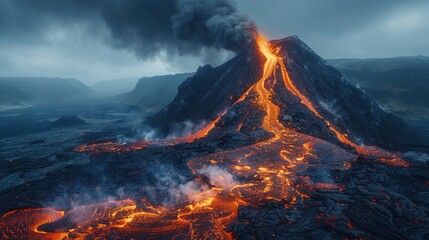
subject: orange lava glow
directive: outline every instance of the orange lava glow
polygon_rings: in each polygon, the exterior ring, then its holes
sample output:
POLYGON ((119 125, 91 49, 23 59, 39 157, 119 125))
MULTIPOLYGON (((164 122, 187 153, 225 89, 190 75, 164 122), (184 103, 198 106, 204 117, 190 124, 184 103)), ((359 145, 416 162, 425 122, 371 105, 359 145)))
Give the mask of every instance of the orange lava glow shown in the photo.
POLYGON ((203 138, 214 128, 216 124, 224 113, 223 113, 214 120, 204 127, 204 128, 193 134, 173 139, 165 139, 149 141, 145 140, 124 144, 116 142, 109 142, 90 144, 86 144, 79 146, 74 149, 77 152, 87 152, 91 154, 98 154, 102 153, 115 152, 119 154, 134 151, 138 151, 151 145, 174 145, 180 143, 190 143, 198 139, 203 138))
POLYGON ((376 161, 377 162, 383 163, 389 165, 397 167, 409 167, 410 165, 410 163, 402 159, 398 158, 386 158, 380 157, 382 158, 377 158, 376 161))
MULTIPOLYGON (((309 197, 302 189, 313 190, 331 190, 342 191, 343 187, 335 183, 314 182, 308 177, 299 176, 300 172, 311 164, 310 160, 317 161, 320 156, 329 153, 333 160, 325 164, 332 169, 344 170, 349 168, 356 155, 325 141, 299 133, 284 126, 280 121, 280 108, 272 101, 276 79, 276 71, 280 69, 285 87, 294 95, 316 116, 323 119, 341 142, 356 149, 359 153, 363 152, 392 156, 386 152, 375 148, 370 149, 359 146, 351 141, 320 114, 306 96, 298 90, 289 76, 282 59, 278 54, 281 48, 272 48, 264 37, 258 36, 256 40, 262 55, 266 60, 264 64, 262 77, 234 103, 239 104, 252 94, 256 97, 255 106, 265 112, 262 128, 273 135, 270 139, 252 145, 189 159, 187 165, 195 175, 203 175, 211 169, 216 169, 218 175, 209 178, 210 182, 196 179, 192 183, 201 186, 203 190, 188 196, 187 203, 172 207, 152 205, 144 198, 139 204, 131 200, 114 201, 86 206, 77 207, 65 213, 49 209, 28 209, 12 211, 1 217, 0 224, 2 238, 59 239, 63 237, 80 239, 97 237, 103 239, 113 236, 123 239, 135 238, 148 239, 164 238, 169 239, 233 239, 232 233, 226 230, 235 221, 240 206, 256 206, 268 201, 277 201, 288 207, 309 197), (234 176, 233 180, 227 176, 234 176)), ((75 151, 95 153, 136 151, 153 144, 171 145, 183 142, 190 142, 206 136, 226 112, 195 134, 171 140, 145 141, 123 145, 116 143, 107 143, 79 146, 75 151)), ((396 166, 406 166, 397 159, 389 162, 396 166)))
POLYGON ((0 233, 1 239, 60 239, 67 235, 67 233, 49 233, 41 231, 37 229, 40 225, 58 220, 60 218, 65 214, 61 211, 56 211, 52 209, 46 208, 39 208, 37 209, 25 209, 15 210, 8 213, 2 216, 0 220, 0 233))

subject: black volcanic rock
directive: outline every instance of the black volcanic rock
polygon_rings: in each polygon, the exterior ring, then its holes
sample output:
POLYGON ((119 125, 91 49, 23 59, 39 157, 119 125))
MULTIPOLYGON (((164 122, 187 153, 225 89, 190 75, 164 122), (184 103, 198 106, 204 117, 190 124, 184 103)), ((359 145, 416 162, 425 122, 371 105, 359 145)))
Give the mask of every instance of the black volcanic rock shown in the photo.
POLYGON ((406 148, 411 145, 422 146, 427 144, 427 140, 419 133, 406 123, 397 117, 382 110, 377 103, 370 98, 362 91, 351 84, 347 79, 343 78, 340 72, 333 67, 328 65, 322 58, 317 55, 304 43, 296 37, 290 37, 285 39, 277 41, 272 41, 274 45, 281 46, 281 55, 285 57, 285 63, 290 76, 299 89, 308 97, 309 97, 324 117, 333 121, 337 127, 355 137, 356 142, 362 142, 368 145, 378 145, 387 148, 406 148))
POLYGON ((226 106, 229 106, 237 100, 244 92, 258 80, 261 74, 262 68, 252 66, 259 66, 263 63, 257 51, 245 51, 222 65, 215 68, 208 65, 198 68, 196 74, 188 79, 179 86, 178 93, 173 101, 166 107, 157 113, 149 122, 163 133, 167 133, 173 129, 176 124, 186 121, 198 122, 204 120, 211 119, 220 113, 224 111, 226 106))
MULTIPOLYGON (((0 184, 0 233, 1 239, 36 239, 54 237, 57 232, 65 238, 132 239, 230 239, 429 239, 429 197, 428 154, 416 151, 395 153, 376 148, 356 146, 338 133, 352 129, 348 135, 353 142, 363 134, 363 142, 370 142, 373 135, 382 143, 377 133, 383 131, 373 127, 375 133, 366 133, 365 125, 372 127, 374 122, 388 126, 386 121, 401 122, 383 112, 361 92, 353 87, 298 39, 292 37, 272 43, 281 48, 285 64, 272 56, 266 65, 264 77, 258 82, 263 59, 256 50, 249 51, 218 68, 203 67, 181 87, 179 94, 166 111, 157 115, 168 131, 183 120, 217 119, 207 130, 181 138, 131 142, 114 142, 111 136, 123 130, 114 127, 102 132, 89 132, 81 135, 79 139, 67 139, 61 134, 39 136, 30 139, 46 139, 46 143, 33 145, 26 148, 27 153, 22 153, 22 140, 15 142, 6 139, 1 142, 10 149, 2 165, 0 184), (288 68, 291 80, 281 68, 284 64, 288 68), (355 111, 365 111, 367 120, 355 111), (241 81, 237 76, 246 77, 241 81), (77 143, 84 144, 72 148, 77 143)), ((156 117, 151 119, 154 126, 158 124, 156 117)))
POLYGON ((63 127, 74 126, 78 126, 87 124, 85 121, 81 119, 76 116, 63 116, 50 124, 51 127, 63 127))
MULTIPOLYGON (((324 119, 328 120, 344 133, 350 136, 354 142, 369 145, 375 145, 390 149, 426 148, 427 140, 410 126, 394 115, 384 112, 374 101, 344 78, 338 70, 331 66, 315 53, 297 37, 293 36, 271 42, 272 46, 281 48, 280 55, 294 84, 311 102, 324 119)), ((199 123, 203 120, 212 120, 227 109, 261 77, 264 60, 256 45, 222 65, 215 68, 208 66, 200 67, 195 75, 180 85, 178 94, 170 104, 150 119, 149 123, 166 135, 182 122, 188 121, 199 123)), ((274 87, 273 100, 281 109, 282 119, 279 119, 283 124, 303 133, 327 140, 336 143, 340 143, 324 120, 315 116, 310 110, 301 103, 300 99, 286 89, 281 78, 281 70, 278 66, 276 73, 277 81, 274 87)), ((225 126, 237 124, 245 118, 259 118, 251 115, 257 114, 257 109, 251 108, 244 103, 239 103, 222 118, 223 128, 225 132, 225 126)), ((249 124, 255 127, 259 124, 249 124)))

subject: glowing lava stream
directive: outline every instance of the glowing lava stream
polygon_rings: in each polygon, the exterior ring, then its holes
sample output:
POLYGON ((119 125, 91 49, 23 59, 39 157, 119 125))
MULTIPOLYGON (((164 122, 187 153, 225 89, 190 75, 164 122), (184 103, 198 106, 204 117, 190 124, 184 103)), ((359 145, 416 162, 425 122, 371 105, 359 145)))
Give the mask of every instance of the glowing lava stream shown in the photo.
MULTIPOLYGON (((284 83, 287 90, 300 99, 301 103, 307 107, 315 116, 323 120, 328 127, 335 135, 339 141, 353 148, 359 153, 377 157, 392 158, 398 158, 398 157, 382 149, 372 146, 360 146, 349 139, 346 134, 341 133, 333 124, 322 116, 316 109, 308 98, 298 90, 289 76, 282 57, 278 56, 280 48, 272 49, 269 42, 261 35, 257 35, 256 39, 259 49, 262 54, 266 59, 263 69, 263 74, 256 84, 250 87, 233 105, 245 100, 248 94, 254 90, 258 93, 258 101, 266 113, 263 123, 263 129, 276 135, 271 141, 278 139, 280 135, 285 133, 288 130, 278 121, 279 115, 279 107, 270 100, 273 91, 267 90, 265 86, 271 76, 275 78, 275 72, 279 65, 284 83)), ((164 139, 148 141, 140 141, 123 145, 123 144, 113 142, 94 144, 85 144, 76 148, 75 151, 80 152, 88 152, 93 154, 97 154, 105 152, 116 152, 121 153, 135 150, 137 151, 150 145, 175 145, 179 143, 190 143, 198 139, 205 137, 216 125, 223 116, 227 113, 227 108, 225 111, 199 131, 193 134, 173 139, 164 139)))
MULTIPOLYGON (((78 238, 83 239, 87 236, 96 236, 101 239, 113 236, 125 239, 135 237, 145 239, 165 238, 174 239, 229 239, 233 237, 231 233, 224 230, 237 218, 239 206, 257 205, 269 200, 275 200, 289 207, 298 201, 308 197, 306 194, 300 192, 302 188, 316 189, 321 188, 341 191, 342 188, 334 183, 313 183, 309 176, 295 174, 307 166, 306 160, 319 158, 329 151, 330 158, 323 161, 324 166, 342 170, 347 169, 355 155, 322 140, 296 132, 283 126, 279 121, 280 108, 271 101, 274 87, 270 84, 270 80, 276 81, 276 68, 280 67, 285 86, 291 93, 300 98, 301 102, 318 117, 324 120, 340 141, 361 151, 360 147, 349 140, 320 115, 309 100, 296 88, 289 77, 282 59, 278 56, 279 48, 272 49, 269 44, 261 35, 256 38, 261 54, 266 58, 261 78, 238 99, 234 105, 246 99, 250 92, 255 93, 258 105, 266 112, 262 125, 264 130, 275 135, 268 140, 240 148, 214 153, 188 160, 188 166, 195 175, 202 175, 201 170, 213 167, 224 167, 227 171, 222 172, 243 180, 241 184, 234 180, 229 184, 219 184, 210 180, 210 188, 205 180, 192 179, 192 183, 199 185, 204 190, 187 198, 186 204, 170 208, 151 205, 145 198, 138 204, 131 200, 123 200, 77 207, 65 213, 49 209, 28 209, 12 211, 0 218, 0 231, 3 238, 19 238, 56 239, 64 237, 68 239, 78 238)), ((154 143, 169 145, 184 142, 191 142, 208 134, 215 126, 221 117, 225 115, 226 111, 196 134, 172 140, 159 140, 154 143)), ((151 144, 150 142, 139 142, 125 147, 127 151, 140 149, 151 144)), ((106 151, 122 151, 122 145, 103 144, 106 151)), ((217 180, 226 180, 217 175, 217 180)))
POLYGON ((345 135, 341 133, 327 120, 323 118, 320 114, 314 107, 310 101, 302 94, 297 90, 289 76, 289 75, 283 62, 284 61, 279 61, 279 62, 281 69, 282 75, 285 85, 289 91, 300 99, 302 104, 303 104, 312 112, 318 117, 325 121, 325 122, 330 129, 330 130, 334 132, 338 139, 345 144, 355 148, 359 153, 363 153, 363 151, 364 147, 362 147, 354 143, 348 139, 345 135))
POLYGON ((259 94, 261 98, 260 103, 266 106, 266 111, 267 115, 264 120, 263 128, 267 131, 274 133, 276 140, 280 134, 285 132, 283 125, 278 121, 279 113, 279 109, 277 105, 273 104, 270 100, 271 93, 264 87, 267 79, 271 76, 275 76, 275 71, 278 63, 280 65, 282 78, 283 78, 284 84, 288 91, 300 99, 301 103, 307 107, 313 114, 324 121, 331 131, 335 134, 339 141, 355 149, 358 153, 380 157, 395 158, 398 157, 385 150, 372 146, 361 146, 348 139, 347 136, 335 128, 333 124, 327 120, 318 112, 309 99, 298 90, 289 76, 282 58, 277 55, 280 50, 279 47, 273 50, 266 39, 260 35, 257 38, 258 45, 261 52, 267 59, 264 66, 263 76, 256 85, 256 90, 259 94))
MULTIPOLYGON (((263 127, 266 131, 274 133, 276 139, 285 131, 284 127, 278 122, 279 111, 279 107, 272 103, 270 100, 271 93, 264 86, 266 82, 273 74, 277 65, 279 57, 276 55, 280 49, 276 49, 276 53, 272 53, 269 43, 263 36, 259 35, 256 38, 259 49, 266 59, 263 69, 263 74, 256 84, 250 87, 233 105, 243 101, 252 90, 256 90, 259 96, 258 100, 261 106, 263 106, 267 114, 264 119, 263 127)), ((106 144, 106 143, 87 145, 87 144, 80 146, 75 149, 78 152, 91 152, 95 154, 105 152, 126 152, 132 150, 139 150, 151 144, 168 145, 173 145, 184 142, 189 143, 206 136, 215 126, 218 121, 226 114, 227 110, 224 111, 224 112, 202 129, 195 133, 190 135, 181 137, 174 139, 166 139, 150 141, 144 141, 132 143, 128 146, 121 146, 121 144, 110 142, 106 144)))
MULTIPOLYGON (((272 133, 276 136, 271 140, 273 141, 277 140, 284 133, 285 129, 282 124, 278 120, 280 110, 278 106, 272 103, 270 99, 272 93, 265 88, 265 84, 267 84, 267 80, 272 76, 274 76, 275 69, 278 61, 278 56, 274 54, 270 48, 269 44, 262 36, 258 36, 257 41, 260 50, 262 54, 266 57, 266 61, 264 65, 262 78, 256 83, 255 89, 259 95, 258 102, 264 106, 266 114, 264 118, 263 125, 262 127, 267 131, 272 133)), ((280 49, 276 49, 277 53, 280 49)))
POLYGON ((0 219, 0 235, 1 239, 53 239, 51 240, 61 239, 67 235, 67 233, 48 233, 41 231, 37 229, 40 225, 58 220, 63 216, 64 216, 64 212, 55 210, 48 208, 40 208, 36 209, 21 209, 12 211, 4 215, 0 219))

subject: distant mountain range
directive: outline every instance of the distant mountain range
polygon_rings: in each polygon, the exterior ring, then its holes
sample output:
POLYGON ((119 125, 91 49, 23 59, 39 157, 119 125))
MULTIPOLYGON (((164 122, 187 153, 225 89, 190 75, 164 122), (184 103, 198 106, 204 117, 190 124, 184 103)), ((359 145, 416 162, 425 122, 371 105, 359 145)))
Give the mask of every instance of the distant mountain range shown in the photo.
POLYGON ((134 106, 147 113, 155 113, 164 107, 173 100, 177 93, 178 86, 186 79, 194 74, 192 73, 181 73, 183 74, 152 76, 154 77, 132 78, 127 78, 104 81, 99 82, 91 87, 87 86, 79 80, 70 78, 23 77, 0 77, 0 109, 27 107, 37 104, 59 103, 83 100, 96 98, 103 99, 103 101, 120 103, 134 106))
POLYGON ((429 120, 429 57, 419 56, 414 57, 401 57, 389 58, 367 59, 338 59, 326 60, 341 72, 345 78, 349 79, 352 83, 363 90, 370 96, 376 100, 384 109, 404 118, 412 120, 429 120))
POLYGON ((78 80, 70 78, 56 78, 34 77, 0 77, 0 108, 10 108, 30 106, 36 104, 45 103, 62 102, 75 101, 92 98, 95 96, 95 92, 90 88, 78 80))
POLYGON ((135 106, 147 113, 155 113, 163 108, 173 100, 177 93, 178 86, 187 78, 193 75, 193 73, 181 73, 183 74, 167 75, 158 76, 150 77, 144 77, 139 80, 135 88, 130 92, 117 96, 113 98, 116 102, 122 102, 122 103, 135 106))
MULTIPOLYGON (((73 101, 97 97, 108 97, 109 100, 135 106, 148 113, 154 113, 165 107, 175 98, 179 85, 194 73, 184 73, 180 74, 138 78, 124 78, 112 80, 102 81, 90 87, 75 79, 65 78, 19 77, 0 77, 0 108, 9 108, 29 106, 40 103, 62 102, 73 101)), ((326 61, 339 70, 345 78, 364 91, 378 103, 384 109, 408 120, 429 120, 429 57, 416 56, 414 57, 378 58, 368 59, 330 59, 326 61)))
POLYGON ((100 96, 107 97, 114 96, 126 93, 132 91, 136 86, 139 80, 139 77, 132 77, 130 78, 124 78, 109 80, 101 81, 91 86, 91 88, 97 92, 100 96))

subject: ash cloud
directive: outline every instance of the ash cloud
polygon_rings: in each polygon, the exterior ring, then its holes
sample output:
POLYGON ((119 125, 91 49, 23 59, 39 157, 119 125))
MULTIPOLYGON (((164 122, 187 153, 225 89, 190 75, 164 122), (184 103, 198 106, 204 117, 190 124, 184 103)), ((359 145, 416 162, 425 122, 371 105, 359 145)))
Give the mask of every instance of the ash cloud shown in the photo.
POLYGON ((102 15, 113 36, 114 46, 125 48, 132 47, 140 57, 152 56, 160 52, 165 52, 169 54, 200 54, 205 47, 212 47, 238 52, 252 40, 256 27, 248 18, 239 14, 233 2, 228 0, 193 0, 141 1, 129 0, 122 1, 118 4, 110 4, 103 8, 102 15))
POLYGON ((177 0, 177 7, 178 11, 175 15, 171 17, 172 23, 172 28, 175 36, 182 40, 190 40, 193 42, 199 42, 206 46, 214 46, 218 48, 222 48, 233 51, 241 51, 245 45, 249 43, 252 39, 256 28, 254 24, 246 17, 238 13, 236 8, 232 1, 228 0, 177 0))
POLYGON ((162 54, 167 56, 186 55, 198 55, 210 52, 205 50, 209 48, 222 49, 237 52, 242 50, 251 41, 256 28, 254 24, 246 16, 239 14, 233 1, 225 0, 163 0, 159 1, 147 0, 96 0, 92 1, 74 0, 57 1, 53 0, 30 1, 16 0, 7 0, 0 2, 0 18, 4 24, 0 24, 0 40, 9 36, 20 37, 20 39, 39 38, 47 28, 57 25, 61 27, 75 27, 87 29, 85 33, 100 38, 115 48, 131 50, 140 58, 145 59, 162 54), (105 28, 107 33, 102 33, 101 28, 105 28))

